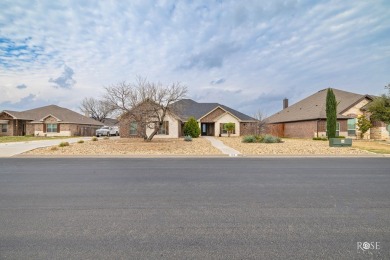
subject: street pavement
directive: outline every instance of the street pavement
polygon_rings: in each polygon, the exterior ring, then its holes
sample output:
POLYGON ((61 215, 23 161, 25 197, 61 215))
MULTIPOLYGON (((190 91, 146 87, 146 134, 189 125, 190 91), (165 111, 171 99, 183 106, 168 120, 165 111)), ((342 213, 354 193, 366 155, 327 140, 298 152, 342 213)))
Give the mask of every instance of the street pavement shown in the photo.
POLYGON ((74 159, 68 158, 0 158, 0 259, 390 259, 390 158, 227 158, 143 158, 95 158, 74 159), (368 249, 362 250, 362 245, 371 245, 368 249))

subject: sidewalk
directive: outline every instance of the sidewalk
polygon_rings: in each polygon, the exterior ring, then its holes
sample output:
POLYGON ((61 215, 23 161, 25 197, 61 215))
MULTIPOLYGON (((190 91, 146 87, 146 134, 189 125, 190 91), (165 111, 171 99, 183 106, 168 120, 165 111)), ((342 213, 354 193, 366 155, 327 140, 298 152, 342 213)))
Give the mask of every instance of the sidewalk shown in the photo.
POLYGON ((32 141, 22 142, 0 143, 0 158, 3 157, 9 157, 23 153, 37 148, 52 146, 60 144, 62 142, 76 143, 77 141, 82 140, 86 141, 91 139, 91 137, 76 137, 74 138, 69 138, 50 140, 44 140, 32 141))
POLYGON ((214 147, 218 149, 224 154, 231 156, 237 156, 241 154, 240 152, 228 146, 227 146, 222 142, 211 136, 202 136, 202 138, 204 138, 211 142, 211 143, 214 147))

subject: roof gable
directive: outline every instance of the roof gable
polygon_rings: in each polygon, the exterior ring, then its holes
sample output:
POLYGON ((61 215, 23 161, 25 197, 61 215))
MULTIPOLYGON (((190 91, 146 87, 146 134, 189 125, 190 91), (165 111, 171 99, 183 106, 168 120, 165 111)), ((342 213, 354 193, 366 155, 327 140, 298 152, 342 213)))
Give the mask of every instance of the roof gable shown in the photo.
POLYGON ((209 114, 215 110, 219 107, 220 109, 224 110, 229 113, 240 121, 254 121, 255 119, 238 111, 226 106, 222 105, 218 103, 199 103, 191 99, 183 99, 178 101, 171 105, 171 111, 177 115, 182 121, 187 121, 189 117, 193 116, 198 120, 199 120, 209 114))

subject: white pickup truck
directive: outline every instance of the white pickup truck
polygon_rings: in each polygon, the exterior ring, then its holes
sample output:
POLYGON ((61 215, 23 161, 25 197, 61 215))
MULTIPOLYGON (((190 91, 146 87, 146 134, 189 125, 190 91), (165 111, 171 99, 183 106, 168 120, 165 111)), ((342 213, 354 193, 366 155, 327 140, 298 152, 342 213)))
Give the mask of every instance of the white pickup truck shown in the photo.
POLYGON ((96 131, 96 135, 97 137, 104 136, 118 136, 119 134, 119 127, 117 126, 103 126, 103 127, 97 130, 96 131))

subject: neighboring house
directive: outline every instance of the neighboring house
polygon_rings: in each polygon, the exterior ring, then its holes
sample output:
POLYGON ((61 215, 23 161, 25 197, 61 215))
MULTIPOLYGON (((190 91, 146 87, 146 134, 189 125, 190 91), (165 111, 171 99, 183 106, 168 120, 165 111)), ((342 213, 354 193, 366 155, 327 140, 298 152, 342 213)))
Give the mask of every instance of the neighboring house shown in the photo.
POLYGON ((119 126, 119 120, 111 118, 104 118, 101 122, 106 126, 119 126))
MULTIPOLYGON (((326 101, 327 89, 324 89, 288 107, 288 101, 284 99, 284 109, 267 118, 268 128, 268 132, 272 134, 284 137, 310 138, 315 137, 326 137, 326 101)), ((360 115, 366 115, 367 104, 373 100, 374 96, 357 94, 336 89, 333 89, 338 104, 337 109, 337 135, 352 138, 358 138, 360 133, 357 125, 357 117, 360 115)), ((373 127, 365 134, 365 138, 378 139, 389 139, 389 127, 382 122, 373 122, 373 127)))
MULTIPOLYGON (((183 99, 171 105, 169 111, 165 117, 164 122, 155 138, 176 138, 184 136, 183 128, 189 117, 193 117, 198 121, 202 136, 227 136, 227 132, 224 129, 224 124, 231 122, 235 124, 235 129, 231 135, 232 136, 240 136, 255 133, 257 124, 255 119, 242 113, 223 105, 216 103, 199 103, 189 99, 183 99)), ((136 120, 124 114, 120 120, 120 137, 140 137, 140 131, 145 131, 145 129, 140 128, 136 120)), ((148 128, 146 130, 147 135, 151 134, 154 129, 148 128)))
POLYGON ((84 116, 71 110, 54 105, 50 105, 20 112, 15 111, 5 110, 0 112, 0 136, 22 136, 26 135, 45 136, 92 136, 96 133, 94 132, 104 124, 93 119, 84 116))

